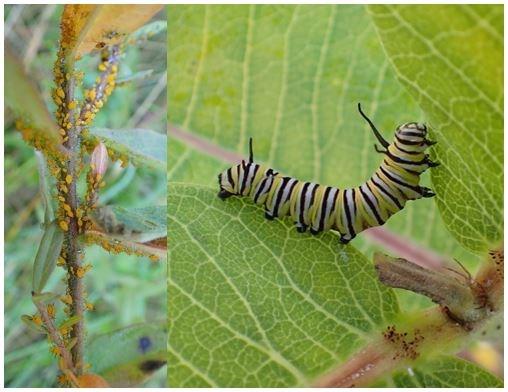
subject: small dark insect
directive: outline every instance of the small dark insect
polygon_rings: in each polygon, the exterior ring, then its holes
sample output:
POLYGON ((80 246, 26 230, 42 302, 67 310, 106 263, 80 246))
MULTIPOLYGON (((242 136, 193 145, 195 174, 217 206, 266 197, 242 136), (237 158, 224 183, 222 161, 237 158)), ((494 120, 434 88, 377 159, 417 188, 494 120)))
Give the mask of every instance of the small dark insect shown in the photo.
POLYGON ((140 338, 139 337, 138 347, 140 352, 144 354, 147 352, 152 345, 152 343, 149 337, 144 336, 140 338))
POLYGON ((95 47, 98 49, 101 49, 105 47, 106 45, 106 43, 101 41, 102 42, 98 42, 95 47))
POLYGON ((157 370, 166 364, 166 360, 148 360, 143 362, 139 365, 139 369, 144 373, 151 373, 157 370))

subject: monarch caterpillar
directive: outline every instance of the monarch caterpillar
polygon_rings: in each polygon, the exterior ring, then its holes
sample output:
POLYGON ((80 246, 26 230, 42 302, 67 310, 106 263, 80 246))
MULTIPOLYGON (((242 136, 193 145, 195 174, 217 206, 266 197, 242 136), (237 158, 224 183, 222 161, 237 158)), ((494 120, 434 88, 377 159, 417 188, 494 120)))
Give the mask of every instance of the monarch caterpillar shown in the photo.
POLYGON ((427 129, 424 124, 410 122, 396 128, 394 141, 390 144, 385 140, 358 104, 359 113, 369 124, 376 138, 384 149, 374 145, 376 152, 384 154, 384 160, 370 179, 358 187, 343 189, 306 182, 282 175, 272 169, 254 162, 252 143, 252 137, 249 141, 249 160, 227 169, 218 176, 220 188, 218 195, 223 200, 234 195, 251 197, 256 204, 264 205, 266 219, 280 218, 289 214, 295 223, 298 232, 305 232, 309 227, 312 234, 331 229, 340 232, 340 241, 346 244, 362 231, 368 228, 382 225, 393 215, 404 208, 406 201, 435 196, 431 189, 419 186, 419 177, 426 169, 440 165, 430 160, 425 150, 437 142, 426 140, 427 129))

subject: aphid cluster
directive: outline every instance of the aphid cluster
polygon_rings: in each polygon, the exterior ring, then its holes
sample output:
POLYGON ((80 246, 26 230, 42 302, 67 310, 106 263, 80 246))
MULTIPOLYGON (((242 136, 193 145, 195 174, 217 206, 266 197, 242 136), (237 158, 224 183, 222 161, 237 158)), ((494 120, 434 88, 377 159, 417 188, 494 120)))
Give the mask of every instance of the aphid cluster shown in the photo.
POLYGON ((388 326, 383 334, 383 338, 389 343, 396 346, 396 350, 392 360, 401 359, 410 359, 414 360, 419 356, 419 352, 417 350, 420 344, 424 339, 424 337, 418 329, 414 329, 413 337, 410 341, 407 332, 397 332, 395 325, 388 326))

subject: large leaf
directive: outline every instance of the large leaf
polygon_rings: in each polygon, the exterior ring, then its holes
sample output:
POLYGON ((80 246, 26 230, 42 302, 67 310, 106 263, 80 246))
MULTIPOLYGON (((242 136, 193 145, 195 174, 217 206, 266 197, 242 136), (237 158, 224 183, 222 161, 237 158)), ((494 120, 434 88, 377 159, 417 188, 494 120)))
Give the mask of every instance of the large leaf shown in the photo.
POLYGON ((433 150, 433 154, 442 165, 431 172, 441 214, 449 230, 467 247, 475 251, 484 251, 502 239, 503 227, 503 5, 460 5, 388 6, 376 5, 370 7, 383 45, 399 78, 424 111, 432 127, 432 137, 439 142, 433 150))
POLYGON ((167 139, 166 135, 145 129, 120 129, 90 128, 90 136, 98 138, 110 149, 121 156, 124 156, 135 165, 144 165, 162 170, 166 170, 167 151, 167 139))
MULTIPOLYGON (((355 108, 359 101, 387 138, 392 140, 395 127, 402 122, 425 120, 416 103, 397 80, 382 49, 370 17, 362 5, 318 6, 194 6, 169 6, 169 55, 172 70, 169 74, 169 122, 183 132, 199 136, 217 146, 246 155, 248 137, 253 136, 255 159, 269 164, 288 175, 341 187, 358 185, 365 181, 381 162, 381 156, 374 151, 374 136, 355 108)), ((407 208, 392 218, 385 227, 406 239, 444 254, 464 259, 464 255, 454 238, 448 235, 433 200, 427 199, 408 203, 407 208)), ((230 164, 225 163, 216 173, 211 173, 210 159, 203 154, 183 147, 172 144, 175 167, 170 166, 170 177, 180 181, 207 184, 216 183, 216 175, 230 164)), ((352 243, 367 250, 363 234, 352 243)), ((423 182, 430 182, 427 173, 423 182)))
POLYGON ((208 386, 305 386, 322 373, 345 359, 379 331, 398 311, 394 293, 377 282, 371 263, 351 246, 339 245, 338 237, 330 233, 316 237, 300 234, 286 221, 265 221, 259 207, 237 198, 224 202, 217 198, 215 189, 173 184, 169 194, 169 235, 171 239, 169 271, 169 367, 168 371, 169 385, 173 387, 208 386))
POLYGON ((27 121, 37 134, 56 143, 61 140, 57 126, 50 114, 35 83, 24 71, 23 63, 18 59, 8 44, 5 47, 4 73, 5 89, 5 103, 14 111, 16 115, 27 121))
POLYGON ((71 5, 66 5, 62 17, 62 38, 70 50, 69 53, 71 60, 78 58, 94 49, 98 43, 103 43, 108 45, 120 43, 129 34, 133 32, 150 20, 155 14, 162 9, 163 5, 151 4, 110 5, 76 4, 71 5))
POLYGON ((450 387, 461 388, 481 388, 503 387, 503 382, 493 375, 469 362, 452 357, 441 356, 418 365, 414 368, 408 368, 404 371, 396 372, 393 377, 394 386, 401 388, 446 388, 450 387))
POLYGON ((166 344, 167 332, 167 322, 162 322, 138 324, 122 329, 92 338, 86 348, 86 360, 91 366, 92 372, 103 376, 112 387, 129 387, 138 385, 156 370, 165 365, 167 358, 166 344))

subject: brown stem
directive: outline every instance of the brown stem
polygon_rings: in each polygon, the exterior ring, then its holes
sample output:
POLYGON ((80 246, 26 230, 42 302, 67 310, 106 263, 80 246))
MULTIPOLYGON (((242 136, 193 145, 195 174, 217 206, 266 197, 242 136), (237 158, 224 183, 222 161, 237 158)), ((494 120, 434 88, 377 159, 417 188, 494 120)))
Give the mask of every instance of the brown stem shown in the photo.
POLYGON ((375 264, 381 281, 391 287, 407 289, 427 296, 441 305, 415 314, 404 314, 404 331, 399 331, 395 325, 387 327, 383 333, 355 354, 349 360, 315 382, 315 387, 360 387, 370 386, 375 380, 404 366, 411 366, 414 360, 423 354, 457 352, 461 344, 476 331, 480 329, 503 309, 503 280, 504 252, 502 248, 490 252, 490 258, 485 262, 475 278, 466 273, 427 270, 405 260, 376 255, 375 264))
MULTIPOLYGON (((81 256, 82 250, 78 240, 79 232, 78 219, 75 213, 69 220, 69 229, 66 234, 67 276, 68 287, 72 302, 70 306, 71 312, 71 316, 76 316, 80 319, 73 325, 71 331, 71 339, 76 339, 76 343, 71 350, 76 374, 81 375, 83 371, 84 343, 85 336, 84 317, 84 290, 83 279, 77 276, 76 272, 81 266, 81 256)), ((69 120, 72 125, 68 132, 68 137, 67 146, 71 153, 67 162, 67 173, 73 178, 68 188, 67 201, 72 211, 78 211, 77 182, 79 173, 80 155, 80 145, 79 130, 74 121, 75 109, 69 109, 69 120)), ((71 77, 66 87, 66 100, 67 104, 74 101, 74 95, 75 82, 74 77, 71 77)))
POLYGON ((48 313, 45 304, 41 302, 34 301, 36 307, 45 326, 49 336, 52 342, 58 347, 59 353, 63 361, 65 368, 72 372, 74 369, 74 367, 71 355, 65 346, 64 342, 59 332, 48 313))

